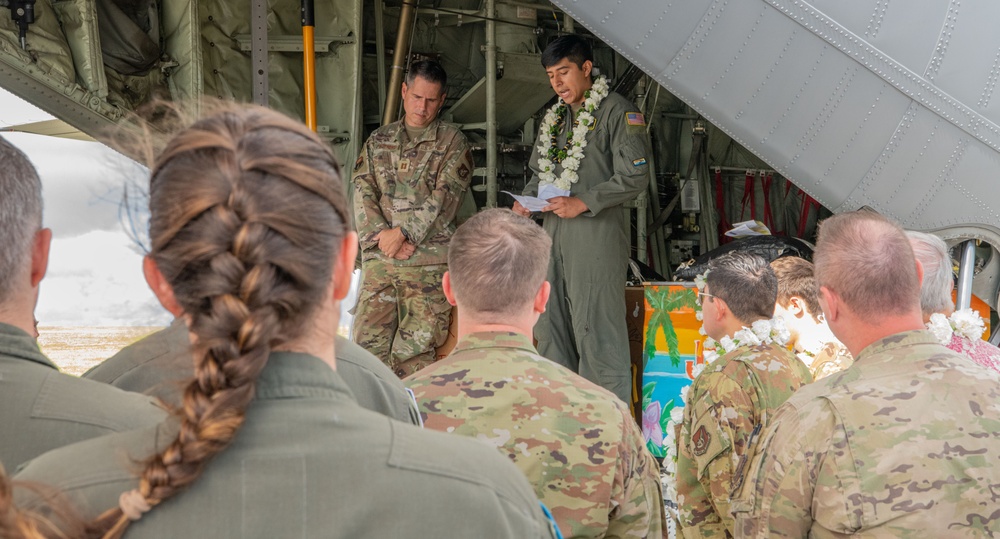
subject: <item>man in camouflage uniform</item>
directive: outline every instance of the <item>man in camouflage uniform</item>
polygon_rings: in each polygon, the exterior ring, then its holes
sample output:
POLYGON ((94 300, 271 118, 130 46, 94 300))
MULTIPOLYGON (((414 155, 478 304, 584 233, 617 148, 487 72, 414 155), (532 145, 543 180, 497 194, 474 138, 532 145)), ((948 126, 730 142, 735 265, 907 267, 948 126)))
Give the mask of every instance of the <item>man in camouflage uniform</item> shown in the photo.
POLYGON ((734 521, 730 513, 730 493, 741 481, 746 468, 754 456, 753 445, 761 428, 767 424, 773 412, 801 386, 812 381, 806 366, 780 343, 772 340, 780 337, 773 332, 758 344, 737 341, 747 339, 737 334, 745 328, 751 328, 755 322, 770 327, 778 286, 774 272, 763 258, 745 253, 733 253, 711 261, 702 298, 704 325, 707 335, 726 346, 732 338, 736 347, 709 365, 695 379, 689 391, 682 420, 677 463, 677 483, 679 531, 682 537, 729 537, 733 533, 734 521))
POLYGON ((829 329, 819 305, 818 292, 816 288, 813 263, 798 257, 783 257, 770 262, 778 280, 778 291, 774 314, 775 318, 782 318, 790 333, 790 342, 796 354, 809 368, 814 381, 848 368, 854 362, 850 353, 829 329))
MULTIPOLYGON (((552 284, 552 298, 534 331, 540 353, 614 393, 625 402, 631 402, 632 388, 624 290, 628 260, 630 216, 625 204, 647 189, 648 180, 646 124, 642 114, 623 96, 610 92, 592 113, 595 121, 585 136, 586 145, 570 195, 550 198, 542 211, 544 228, 554 242, 547 280, 552 284)), ((537 196, 540 182, 539 159, 547 156, 539 151, 539 144, 564 148, 587 92, 592 89, 593 54, 590 45, 578 35, 567 35, 556 39, 543 52, 542 61, 554 91, 567 106, 565 116, 555 136, 540 132, 529 163, 534 175, 522 194, 537 196)), ((531 213, 516 202, 513 210, 526 216, 531 213)), ((556 162, 553 172, 559 177, 563 172, 562 165, 556 162)))
POLYGON ((757 460, 734 504, 738 537, 991 537, 1000 535, 1000 375, 945 348, 923 326, 919 298, 921 273, 904 232, 894 223, 872 212, 853 212, 833 216, 820 225, 815 261, 821 304, 831 329, 856 357, 851 368, 801 389, 779 410, 761 438, 762 458, 757 460))
POLYGON ((665 526, 657 463, 645 448, 644 440, 625 403, 606 390, 538 355, 531 342, 531 329, 547 303, 550 287, 544 279, 552 240, 535 223, 508 210, 493 209, 476 215, 458 229, 452 242, 443 290, 451 302, 458 304, 458 343, 451 355, 404 380, 415 394, 427 428, 473 437, 498 448, 528 477, 541 501, 550 508, 565 538, 614 537, 663 537, 665 526))
POLYGON ((404 118, 378 129, 368 138, 354 167, 354 210, 362 252, 361 286, 354 322, 353 340, 382 360, 401 378, 435 361, 435 349, 446 341, 451 319, 451 310, 440 289, 442 276, 446 268, 448 243, 455 227, 455 216, 469 185, 473 166, 467 140, 457 127, 439 121, 437 114, 445 100, 446 74, 440 65, 431 60, 412 63, 402 88, 404 118))

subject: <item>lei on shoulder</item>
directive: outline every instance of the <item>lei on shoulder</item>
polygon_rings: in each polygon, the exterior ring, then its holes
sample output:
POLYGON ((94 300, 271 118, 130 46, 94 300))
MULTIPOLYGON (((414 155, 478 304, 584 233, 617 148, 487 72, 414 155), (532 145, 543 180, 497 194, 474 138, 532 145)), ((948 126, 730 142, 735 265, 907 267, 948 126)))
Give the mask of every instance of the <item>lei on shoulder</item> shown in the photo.
POLYGON ((970 308, 955 311, 948 317, 941 313, 932 314, 926 326, 931 331, 941 344, 946 345, 950 343, 954 334, 973 341, 981 339, 985 329, 985 323, 978 313, 970 308))
POLYGON ((584 103, 576 114, 572 127, 572 132, 563 148, 557 148, 557 139, 565 122, 568 107, 561 97, 547 112, 540 127, 541 139, 537 148, 540 156, 538 162, 540 184, 552 184, 559 189, 568 190, 580 179, 576 172, 585 156, 583 150, 587 146, 586 135, 596 121, 593 114, 610 91, 606 77, 600 76, 594 82, 591 88, 584 93, 584 103), (555 164, 562 164, 562 171, 558 177, 553 172, 555 164), (545 134, 549 136, 545 143, 545 134))

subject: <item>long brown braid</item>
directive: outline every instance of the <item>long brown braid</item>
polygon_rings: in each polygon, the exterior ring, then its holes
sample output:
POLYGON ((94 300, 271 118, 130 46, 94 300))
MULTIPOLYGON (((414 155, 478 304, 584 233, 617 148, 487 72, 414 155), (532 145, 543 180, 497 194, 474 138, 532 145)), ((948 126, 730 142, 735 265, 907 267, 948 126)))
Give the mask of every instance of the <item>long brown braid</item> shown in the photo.
MULTIPOLYGON (((183 403, 175 412, 181 423, 176 441, 146 461, 137 491, 152 508, 197 480, 209 460, 228 446, 245 419, 245 411, 254 396, 255 382, 273 348, 300 336, 328 289, 333 264, 347 229, 346 198, 338 166, 328 146, 302 125, 268 109, 244 106, 216 112, 175 136, 155 162, 149 184, 151 256, 173 291, 194 335, 195 377, 184 390, 183 403)), ((130 521, 120 507, 108 511, 95 522, 92 530, 107 537, 121 537, 130 521)))

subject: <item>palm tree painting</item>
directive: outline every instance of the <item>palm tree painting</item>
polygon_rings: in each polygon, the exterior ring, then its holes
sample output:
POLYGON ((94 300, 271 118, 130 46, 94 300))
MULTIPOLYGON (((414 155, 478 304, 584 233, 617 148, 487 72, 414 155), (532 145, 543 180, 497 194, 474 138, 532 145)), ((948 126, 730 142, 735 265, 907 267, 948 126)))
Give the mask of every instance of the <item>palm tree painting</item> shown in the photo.
POLYGON ((686 308, 697 309, 697 295, 694 289, 687 288, 671 290, 668 286, 659 287, 647 286, 645 290, 645 297, 650 306, 651 314, 644 342, 644 364, 654 357, 656 350, 656 335, 662 329, 666 342, 672 366, 676 367, 680 365, 681 356, 678 347, 678 338, 670 316, 671 312, 686 308))

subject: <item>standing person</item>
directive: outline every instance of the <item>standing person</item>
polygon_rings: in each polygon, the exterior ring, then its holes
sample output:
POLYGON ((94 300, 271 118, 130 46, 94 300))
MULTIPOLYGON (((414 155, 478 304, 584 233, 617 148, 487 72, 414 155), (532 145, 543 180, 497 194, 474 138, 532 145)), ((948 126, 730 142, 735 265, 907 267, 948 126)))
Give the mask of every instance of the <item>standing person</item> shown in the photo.
POLYGON ((469 186, 473 165, 467 140, 458 128, 436 118, 445 100, 446 74, 438 63, 429 60, 412 63, 402 86, 404 118, 375 130, 367 140, 354 167, 354 209, 362 253, 362 277, 354 322, 353 340, 383 361, 401 378, 436 361, 436 348, 447 340, 452 311, 441 290, 441 278, 446 268, 448 244, 455 229, 455 216, 469 186))
POLYGON ((730 537, 734 532, 734 521, 730 513, 730 493, 742 480, 747 466, 754 457, 754 442, 760 429, 768 423, 774 411, 800 387, 812 381, 808 369, 784 345, 783 325, 772 319, 778 286, 774 272, 764 259, 755 255, 737 252, 714 259, 709 264, 704 291, 700 292, 705 333, 725 351, 724 355, 708 364, 692 383, 683 412, 677 464, 677 501, 679 509, 679 536, 686 538, 711 537, 730 537))
POLYGON ((996 411, 1000 395, 1000 373, 987 369, 944 347, 924 328, 920 306, 921 271, 901 227, 872 211, 836 214, 820 224, 814 259, 822 309, 833 332, 855 356, 855 363, 843 372, 802 388, 779 410, 761 436, 763 457, 757 460, 735 502, 738 537, 988 537, 1000 533, 997 492, 1000 481, 1000 420, 996 411))
MULTIPOLYGON (((177 319, 168 327, 127 346, 111 357, 96 365, 81 376, 85 378, 109 384, 127 391, 144 393, 162 400, 173 407, 183 403, 183 389, 195 372, 187 325, 182 319, 177 319)), ((407 423, 419 424, 415 403, 398 377, 379 360, 356 344, 338 335, 336 339, 336 356, 338 372, 347 384, 358 404, 365 408, 407 423)))
MULTIPOLYGON (((545 117, 529 164, 534 174, 523 193, 534 196, 547 185, 569 191, 569 195, 550 198, 543 211, 543 226, 554 242, 548 275, 553 295, 535 330, 539 353, 613 392, 626 403, 631 403, 631 379, 624 290, 628 259, 630 221, 629 210, 622 205, 646 190, 648 179, 646 156, 647 137, 644 118, 625 97, 609 91, 606 77, 592 79, 593 55, 590 45, 580 36, 566 35, 551 42, 542 54, 542 64, 559 99, 545 117)), ((526 216, 531 213, 515 201, 514 211, 526 216)))
POLYGON ((630 537, 663 537, 665 525, 658 466, 645 447, 643 436, 625 403, 601 387, 538 355, 531 342, 531 330, 547 303, 550 288, 545 279, 551 240, 537 224, 508 210, 494 209, 477 214, 458 228, 450 246, 448 270, 442 286, 450 302, 458 306, 458 344, 449 356, 405 379, 415 393, 427 428, 475 438, 495 446, 527 476, 540 500, 549 508, 566 538, 630 537))
MULTIPOLYGON (((555 535, 529 484, 510 462, 479 442, 422 430, 359 407, 337 372, 335 332, 342 298, 348 293, 357 250, 357 236, 349 230, 349 212, 338 166, 328 145, 303 125, 266 108, 234 106, 211 115, 179 133, 167 145, 152 168, 149 191, 151 252, 143 261, 147 280, 165 309, 186 320, 191 333, 195 375, 184 391, 183 404, 171 420, 153 428, 108 436, 50 452, 32 461, 16 478, 60 488, 76 500, 87 519, 110 507, 89 526, 114 538, 236 537, 476 537, 547 538, 555 535)), ((18 498, 25 510, 35 510, 45 500, 18 498)))
POLYGON ((941 343, 952 350, 969 357, 978 364, 1000 372, 1000 349, 982 339, 982 334, 985 330, 985 324, 977 313, 971 309, 956 312, 952 294, 954 286, 952 263, 947 246, 942 239, 932 234, 912 231, 906 231, 917 261, 921 264, 923 272, 920 300, 923 321, 941 343))
POLYGON ((41 282, 46 272, 52 232, 42 226, 42 201, 41 182, 34 167, 22 152, 0 138, 0 464, 12 471, 24 462, 46 451, 82 440, 157 423, 165 417, 165 412, 150 398, 65 374, 40 351, 36 338, 34 312, 41 282))
POLYGON ((819 302, 812 263, 802 258, 789 256, 774 260, 770 264, 778 280, 778 292, 775 307, 775 318, 781 318, 789 331, 789 343, 798 357, 809 368, 814 381, 844 370, 853 363, 853 359, 846 347, 833 335, 825 321, 819 302))

